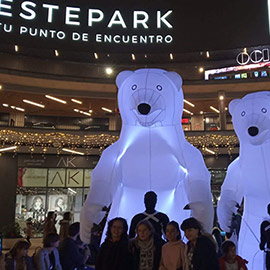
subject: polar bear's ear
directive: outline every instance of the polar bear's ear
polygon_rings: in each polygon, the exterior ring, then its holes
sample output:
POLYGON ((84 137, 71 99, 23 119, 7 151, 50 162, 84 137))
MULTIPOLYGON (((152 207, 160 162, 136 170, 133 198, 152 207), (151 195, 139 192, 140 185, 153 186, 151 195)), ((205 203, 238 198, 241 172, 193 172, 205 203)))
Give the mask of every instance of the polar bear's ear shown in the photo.
POLYGON ((182 86, 182 79, 180 75, 178 73, 174 72, 166 72, 165 74, 174 84, 178 90, 179 91, 181 90, 182 86))
POLYGON ((237 106, 241 101, 241 99, 236 99, 232 100, 229 104, 229 111, 232 116, 233 112, 237 106))
POLYGON ((133 71, 125 70, 127 71, 123 71, 118 74, 116 78, 116 84, 119 89, 123 83, 128 77, 134 73, 133 71))

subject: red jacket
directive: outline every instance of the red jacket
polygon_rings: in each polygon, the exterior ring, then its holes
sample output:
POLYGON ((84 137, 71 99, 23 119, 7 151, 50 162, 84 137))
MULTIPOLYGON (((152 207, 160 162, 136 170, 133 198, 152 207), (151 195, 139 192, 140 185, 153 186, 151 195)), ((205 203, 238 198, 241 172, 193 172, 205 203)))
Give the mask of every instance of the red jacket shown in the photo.
MULTIPOLYGON (((247 261, 243 259, 239 256, 237 254, 236 259, 236 260, 238 264, 238 270, 242 269, 241 268, 241 266, 243 270, 248 270, 247 265, 246 267, 246 263, 248 263, 247 261)), ((220 270, 226 270, 225 265, 225 256, 222 256, 219 260, 220 270)))

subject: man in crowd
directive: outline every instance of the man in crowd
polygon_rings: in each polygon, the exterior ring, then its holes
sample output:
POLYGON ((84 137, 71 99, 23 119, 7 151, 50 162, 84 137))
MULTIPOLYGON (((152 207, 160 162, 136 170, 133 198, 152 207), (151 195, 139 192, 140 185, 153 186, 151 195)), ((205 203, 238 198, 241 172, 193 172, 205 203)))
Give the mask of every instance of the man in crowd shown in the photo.
POLYGON ((156 237, 160 238, 161 239, 163 234, 164 236, 165 234, 166 227, 169 221, 169 219, 167 215, 163 213, 156 211, 155 208, 157 201, 157 196, 155 192, 151 191, 150 191, 145 194, 144 199, 145 207, 146 207, 145 211, 134 216, 132 219, 130 227, 129 236, 131 238, 135 237, 136 233, 135 230, 138 223, 142 220, 148 220, 153 226, 155 230, 156 237))
POLYGON ((85 269, 85 264, 88 259, 90 254, 89 249, 86 248, 81 252, 76 242, 79 236, 80 224, 79 222, 75 222, 69 226, 68 233, 68 237, 63 240, 60 245, 59 248, 60 259, 62 267, 63 270, 73 270, 75 269, 80 270, 85 269))

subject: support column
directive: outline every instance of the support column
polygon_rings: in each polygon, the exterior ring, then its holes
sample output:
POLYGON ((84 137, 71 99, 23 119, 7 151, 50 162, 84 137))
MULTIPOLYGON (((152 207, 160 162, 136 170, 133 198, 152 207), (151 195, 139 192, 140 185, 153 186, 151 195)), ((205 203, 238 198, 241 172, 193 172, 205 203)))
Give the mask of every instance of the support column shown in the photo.
POLYGON ((226 118, 225 101, 225 92, 223 91, 219 91, 221 92, 218 92, 219 111, 220 111, 219 115, 220 129, 222 130, 226 130, 226 118))
POLYGON ((110 116, 109 121, 109 131, 119 131, 121 128, 121 119, 120 115, 113 115, 115 116, 110 116))
POLYGON ((23 113, 12 112, 11 114, 10 112, 9 119, 9 126, 24 127, 24 118, 25 114, 23 113))

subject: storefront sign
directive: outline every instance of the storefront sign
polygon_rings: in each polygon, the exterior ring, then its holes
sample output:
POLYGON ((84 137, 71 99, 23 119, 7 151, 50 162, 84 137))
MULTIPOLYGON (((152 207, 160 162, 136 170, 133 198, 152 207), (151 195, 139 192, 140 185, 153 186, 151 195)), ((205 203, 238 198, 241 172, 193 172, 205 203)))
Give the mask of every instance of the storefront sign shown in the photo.
POLYGON ((6 44, 21 45, 39 48, 54 49, 66 49, 78 51, 97 52, 128 52, 132 53, 139 52, 178 52, 247 47, 270 43, 267 1, 242 0, 197 1, 195 5, 193 1, 149 1, 141 0, 133 1, 131 6, 130 1, 122 1, 110 2, 103 0, 58 1, 54 0, 39 1, 33 0, 0 0, 0 37, 6 44))
POLYGON ((260 50, 257 49, 250 52, 242 52, 237 55, 236 60, 239 65, 244 65, 252 63, 255 64, 262 62, 267 62, 270 60, 270 56, 269 49, 267 48, 260 50))

